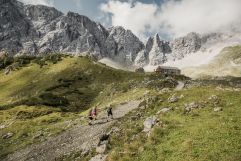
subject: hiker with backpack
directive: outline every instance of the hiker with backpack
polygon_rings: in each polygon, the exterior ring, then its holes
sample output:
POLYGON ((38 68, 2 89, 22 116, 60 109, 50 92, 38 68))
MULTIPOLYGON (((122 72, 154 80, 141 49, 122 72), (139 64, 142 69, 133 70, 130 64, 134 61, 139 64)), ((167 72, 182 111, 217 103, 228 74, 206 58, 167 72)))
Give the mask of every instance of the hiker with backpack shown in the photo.
POLYGON ((97 106, 94 106, 96 107, 92 109, 92 117, 95 121, 97 118, 97 106))
POLYGON ((110 105, 107 109, 107 122, 109 121, 109 117, 111 119, 113 119, 113 115, 112 106, 110 105))
POLYGON ((97 107, 90 109, 88 116, 89 120, 89 125, 92 125, 92 121, 97 119, 97 107))

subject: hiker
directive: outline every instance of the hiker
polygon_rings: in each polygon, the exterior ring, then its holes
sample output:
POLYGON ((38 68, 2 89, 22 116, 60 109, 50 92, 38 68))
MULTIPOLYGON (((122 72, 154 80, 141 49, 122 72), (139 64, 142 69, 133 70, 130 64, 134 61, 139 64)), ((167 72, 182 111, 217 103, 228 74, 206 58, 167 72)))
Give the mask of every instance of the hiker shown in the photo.
POLYGON ((92 109, 92 117, 95 121, 97 117, 97 107, 96 105, 94 109, 92 109))
POLYGON ((92 115, 92 110, 94 109, 90 109, 88 116, 89 120, 89 125, 92 125, 93 116, 92 115))
POLYGON ((109 117, 111 119, 113 119, 113 117, 112 106, 110 105, 107 109, 107 122, 109 121, 109 117))

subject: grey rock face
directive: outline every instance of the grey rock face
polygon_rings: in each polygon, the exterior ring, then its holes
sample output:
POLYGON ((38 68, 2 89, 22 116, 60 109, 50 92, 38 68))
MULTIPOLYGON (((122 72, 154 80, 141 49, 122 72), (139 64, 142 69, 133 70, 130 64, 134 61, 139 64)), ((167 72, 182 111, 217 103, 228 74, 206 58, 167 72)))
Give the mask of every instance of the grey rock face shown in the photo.
POLYGON ((161 40, 158 34, 154 37, 150 37, 145 45, 129 30, 126 30, 122 27, 113 27, 107 30, 102 25, 90 20, 88 17, 70 12, 65 15, 54 8, 40 5, 25 5, 15 0, 0 0, 0 49, 6 49, 10 55, 19 54, 27 54, 34 55, 52 52, 59 52, 68 53, 76 55, 89 55, 99 59, 106 57, 110 58, 123 65, 141 67, 148 65, 160 65, 170 60, 175 61, 183 58, 187 55, 201 49, 202 45, 210 39, 216 41, 222 35, 216 34, 212 34, 201 36, 195 33, 190 33, 186 36, 174 40, 169 42, 161 40))
POLYGON ((139 51, 143 49, 144 45, 132 32, 121 27, 115 27, 108 31, 102 25, 90 20, 88 17, 70 12, 65 15, 54 8, 40 5, 25 5, 15 0, 0 0, 0 49, 6 49, 10 53, 15 54, 19 53, 36 55, 37 54, 53 52, 62 52, 74 54, 89 55, 93 56, 99 59, 103 57, 109 57, 121 62, 126 62, 127 58, 132 64, 135 59, 139 51))
POLYGON ((23 13, 23 5, 20 4, 22 3, 17 3, 17 1, 13 0, 1 0, 0 3, 0 49, 6 48, 4 49, 8 50, 11 54, 13 52, 17 52, 22 49, 22 41, 26 41, 26 39, 30 39, 27 37, 32 34, 34 31, 31 26, 30 22, 23 13))
POLYGON ((146 51, 147 50, 141 50, 137 55, 135 61, 134 60, 134 65, 137 67, 143 67, 148 64, 149 58, 148 59, 148 55, 146 51))
MULTIPOLYGON (((149 53, 150 66, 151 65, 157 65, 162 64, 167 61, 167 57, 166 55, 172 51, 170 50, 168 42, 161 41, 159 36, 160 35, 156 34, 153 40, 153 42, 152 47, 149 53)), ((148 47, 150 46, 148 45, 147 45, 148 47)))
POLYGON ((173 60, 177 60, 181 59, 185 57, 185 55, 190 54, 190 53, 198 51, 201 47, 202 41, 201 36, 196 33, 189 33, 187 36, 176 39, 170 43, 170 46, 172 50, 172 56, 173 60))
POLYGON ((109 43, 112 39, 112 43, 111 44, 107 43, 108 45, 108 50, 111 51, 111 57, 115 60, 119 61, 120 62, 128 62, 133 63, 136 58, 138 54, 144 47, 143 43, 129 30, 126 30, 122 27, 112 27, 109 31, 110 33, 107 39, 107 40, 109 43), (116 42, 114 43, 113 44, 113 39, 116 42))

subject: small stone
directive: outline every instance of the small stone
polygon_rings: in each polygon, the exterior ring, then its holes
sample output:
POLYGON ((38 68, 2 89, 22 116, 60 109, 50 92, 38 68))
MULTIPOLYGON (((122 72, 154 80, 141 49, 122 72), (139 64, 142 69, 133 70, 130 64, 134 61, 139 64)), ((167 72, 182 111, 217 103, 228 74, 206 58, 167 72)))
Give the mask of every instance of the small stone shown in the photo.
POLYGON ((14 134, 10 132, 7 133, 2 136, 3 139, 7 139, 11 138, 14 134))
POLYGON ((224 110, 220 107, 216 107, 215 109, 214 107, 214 112, 218 112, 224 110))
POLYGON ((44 132, 40 131, 35 135, 34 134, 33 139, 37 139, 45 135, 42 133, 44 132))
POLYGON ((218 100, 218 97, 215 95, 213 95, 208 98, 208 99, 213 101, 218 100))
POLYGON ((200 106, 195 102, 193 102, 189 104, 189 107, 193 109, 198 108, 200 106))
POLYGON ((161 110, 157 112, 157 116, 158 115, 162 113, 166 113, 170 111, 171 110, 173 109, 171 108, 165 108, 161 109, 161 110))
POLYGON ((180 95, 179 97, 180 99, 185 97, 183 96, 185 95, 180 95))
POLYGON ((6 125, 0 125, 0 129, 2 129, 6 128, 6 125))
POLYGON ((164 88, 160 91, 163 93, 171 92, 170 91, 170 89, 168 88, 164 88))
POLYGON ((170 103, 174 103, 178 101, 178 96, 177 98, 175 94, 173 95, 172 96, 168 98, 168 102, 170 103))

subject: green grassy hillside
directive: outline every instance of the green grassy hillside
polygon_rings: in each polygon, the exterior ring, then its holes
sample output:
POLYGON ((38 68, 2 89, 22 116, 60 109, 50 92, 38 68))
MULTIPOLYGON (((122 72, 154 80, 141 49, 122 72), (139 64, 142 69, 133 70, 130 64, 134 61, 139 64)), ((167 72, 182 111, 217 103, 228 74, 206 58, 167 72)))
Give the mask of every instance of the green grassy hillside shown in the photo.
POLYGON ((148 90, 158 90, 167 87, 174 88, 177 82, 171 79, 165 79, 160 76, 149 74, 142 74, 113 69, 102 64, 93 61, 89 58, 85 57, 74 57, 68 56, 54 55, 45 57, 33 58, 14 58, 6 65, 4 69, 0 70, 0 158, 1 158, 12 152, 22 148, 29 144, 43 141, 45 137, 53 136, 77 124, 81 124, 86 123, 86 119, 82 118, 90 108, 96 105, 100 108, 104 108, 109 104, 117 104, 139 98, 148 90), (4 135, 8 133, 14 134, 11 138, 4 139, 4 135), (6 70, 11 66, 10 73, 6 74, 6 70), (17 65, 16 69, 11 67, 17 65))
POLYGON ((214 86, 198 88, 195 87, 184 91, 172 92, 160 95, 154 94, 158 99, 146 109, 133 112, 119 123, 115 124, 121 131, 113 135, 110 141, 108 155, 108 161, 184 161, 236 161, 241 160, 241 148, 240 144, 241 140, 240 136, 241 134, 241 99, 241 91, 234 91, 229 88, 225 90, 218 89, 214 86), (144 119, 151 116, 156 116, 160 123, 155 125, 149 137, 143 131, 142 133, 144 119), (199 104, 202 108, 195 109, 188 113, 184 111, 185 104, 189 104, 193 102, 199 104), (177 103, 168 103, 167 99, 175 93, 178 96, 184 95, 177 103), (157 114, 157 112, 166 107, 171 107, 172 110, 163 114, 157 114), (223 111, 214 112, 214 107, 221 107, 223 111), (218 97, 216 101, 208 99, 214 95, 218 97), (138 115, 142 117, 136 117, 138 115))

